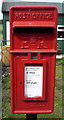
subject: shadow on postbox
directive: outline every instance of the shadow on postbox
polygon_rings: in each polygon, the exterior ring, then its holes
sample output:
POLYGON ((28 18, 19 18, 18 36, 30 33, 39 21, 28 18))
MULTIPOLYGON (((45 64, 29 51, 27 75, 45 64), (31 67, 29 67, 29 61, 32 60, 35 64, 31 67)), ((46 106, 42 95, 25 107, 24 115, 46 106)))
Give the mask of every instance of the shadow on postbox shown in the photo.
POLYGON ((39 7, 12 7, 10 10, 10 63, 11 81, 11 104, 12 112, 18 114, 31 114, 45 113, 49 113, 53 112, 54 104, 54 94, 55 74, 56 56, 56 47, 57 29, 57 8, 55 7, 41 7, 37 6, 39 7))

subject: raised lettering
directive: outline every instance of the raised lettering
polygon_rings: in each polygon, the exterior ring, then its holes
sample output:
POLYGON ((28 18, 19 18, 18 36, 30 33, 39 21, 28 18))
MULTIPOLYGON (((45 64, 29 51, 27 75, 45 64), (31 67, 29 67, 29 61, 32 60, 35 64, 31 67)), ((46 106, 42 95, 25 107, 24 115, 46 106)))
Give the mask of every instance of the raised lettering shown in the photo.
POLYGON ((19 15, 18 14, 17 12, 15 15, 16 20, 17 19, 19 15))
POLYGON ((17 19, 26 20, 38 20, 51 19, 53 18, 53 14, 51 13, 15 13, 15 19, 19 20, 17 19))
POLYGON ((44 40, 40 40, 39 39, 37 48, 40 49, 43 47, 44 40))
POLYGON ((27 41, 23 41, 22 44, 21 49, 26 48, 24 49, 28 49, 29 48, 28 43, 27 41))
POLYGON ((36 14, 34 12, 32 15, 33 19, 36 19, 36 14))
POLYGON ((22 13, 19 13, 19 18, 22 19, 22 13))
POLYGON ((49 15, 50 19, 54 18, 53 17, 53 14, 51 12, 49 15))

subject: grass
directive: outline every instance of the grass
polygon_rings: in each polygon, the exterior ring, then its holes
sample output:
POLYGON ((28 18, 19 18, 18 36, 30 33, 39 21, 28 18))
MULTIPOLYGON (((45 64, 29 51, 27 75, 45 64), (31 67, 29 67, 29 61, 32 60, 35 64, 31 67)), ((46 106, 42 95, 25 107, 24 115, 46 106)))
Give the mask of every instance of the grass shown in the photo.
MULTIPOLYGON (((62 118, 62 66, 63 62, 62 61, 64 60, 57 60, 56 69, 56 81, 55 85, 56 83, 55 87, 56 85, 55 90, 55 101, 54 108, 54 112, 50 114, 38 114, 38 118, 40 119, 40 118, 44 119, 42 118, 62 118)), ((17 118, 15 120, 18 118, 21 118, 21 120, 25 119, 26 115, 24 114, 12 114, 10 108, 10 96, 9 98, 10 94, 10 88, 9 90, 10 84, 9 73, 7 70, 6 76, 3 80, 3 105, 2 103, 3 107, 3 118, 12 118, 10 119, 15 118, 17 118)), ((64 70, 64 67, 63 68, 64 70)), ((64 88, 64 85, 63 86, 64 88)))
POLYGON ((3 25, 1 23, 0 25, 0 33, 1 33, 3 29, 3 25))
POLYGON ((9 73, 9 69, 6 70, 6 75, 4 76, 7 76, 3 78, 2 83, 3 83, 2 86, 3 90, 2 91, 3 95, 3 99, 1 100, 3 100, 2 105, 2 109, 3 113, 2 111, 2 117, 5 118, 11 118, 9 119, 14 118, 22 118, 22 120, 23 120, 24 117, 25 119, 25 114, 21 115, 17 114, 13 114, 11 113, 10 104, 10 80, 9 73))
POLYGON ((55 87, 56 85, 55 90, 55 101, 54 108, 54 112, 50 114, 41 114, 37 116, 40 118, 62 118, 62 64, 61 64, 63 60, 57 60, 56 67, 56 78, 55 87))

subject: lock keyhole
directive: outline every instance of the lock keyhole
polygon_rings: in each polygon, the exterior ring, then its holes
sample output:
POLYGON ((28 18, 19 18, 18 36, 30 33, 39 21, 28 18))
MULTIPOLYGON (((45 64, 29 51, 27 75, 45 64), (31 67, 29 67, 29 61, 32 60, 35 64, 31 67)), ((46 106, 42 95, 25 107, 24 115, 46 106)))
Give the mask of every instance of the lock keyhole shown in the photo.
POLYGON ((19 83, 22 84, 22 82, 19 83))
POLYGON ((37 59, 38 55, 37 57, 37 53, 31 53, 31 59, 37 59))

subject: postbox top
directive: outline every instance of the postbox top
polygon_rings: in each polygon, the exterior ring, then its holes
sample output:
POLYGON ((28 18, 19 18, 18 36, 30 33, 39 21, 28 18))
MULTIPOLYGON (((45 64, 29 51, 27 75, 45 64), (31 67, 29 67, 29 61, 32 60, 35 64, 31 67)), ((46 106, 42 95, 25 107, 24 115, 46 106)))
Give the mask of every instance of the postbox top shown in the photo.
POLYGON ((21 7, 15 6, 10 9, 10 32, 11 32, 10 34, 12 39, 9 40, 11 40, 10 44, 11 43, 11 49, 9 50, 14 50, 10 52, 18 52, 16 51, 21 52, 35 52, 37 51, 42 52, 41 50, 39 49, 45 49, 47 50, 43 51, 44 52, 51 52, 49 51, 52 47, 51 53, 53 51, 54 53, 56 49, 54 44, 56 40, 55 37, 56 39, 56 34, 53 34, 56 32, 57 26, 57 17, 58 13, 57 12, 57 8, 53 6, 51 7, 46 7, 48 6, 43 7, 43 6, 38 7, 32 6, 25 6, 21 7), (44 42, 45 40, 47 45, 43 45, 45 44, 44 42), (49 42, 52 45, 48 46, 49 42), (14 43, 14 45, 13 47, 12 43, 14 43), (52 43, 51 41, 53 41, 53 45, 52 43), (37 28, 38 26, 38 30, 37 28), (13 32, 13 36, 12 34, 13 32), (24 44, 23 42, 24 40, 24 44), (35 44, 34 42, 35 40, 35 44), (38 42, 39 41, 41 42, 38 42))
POLYGON ((26 0, 28 1, 18 0, 3 0, 2 8, 2 12, 9 12, 10 7, 15 6, 56 6, 58 8, 58 12, 59 14, 64 12, 62 10, 62 4, 64 3, 60 2, 55 1, 57 2, 52 1, 54 2, 43 1, 37 2, 39 1, 35 2, 30 1, 26 0))
POLYGON ((33 7, 35 6, 29 6, 31 7, 28 6, 22 7, 14 6, 16 7, 11 7, 10 12, 10 17, 11 23, 13 28, 24 27, 51 27, 56 28, 57 24, 57 11, 56 7, 52 6, 48 7, 49 6, 42 6, 36 7, 38 6, 33 7))

